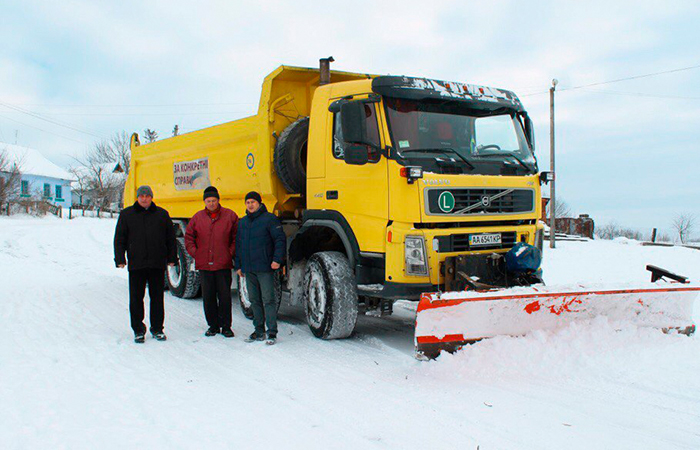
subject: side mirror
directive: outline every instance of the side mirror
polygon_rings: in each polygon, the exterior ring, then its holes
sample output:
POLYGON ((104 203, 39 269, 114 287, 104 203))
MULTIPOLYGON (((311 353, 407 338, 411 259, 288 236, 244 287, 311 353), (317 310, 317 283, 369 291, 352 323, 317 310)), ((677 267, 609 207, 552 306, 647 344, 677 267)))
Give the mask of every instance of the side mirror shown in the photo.
POLYGON ((539 174, 540 185, 545 184, 547 184, 555 179, 555 173, 550 171, 544 171, 539 174))
POLYGON ((344 159, 347 164, 356 165, 364 165, 368 163, 368 150, 366 146, 362 145, 347 145, 344 151, 344 159))
POLYGON ((527 140, 530 144, 531 149, 534 155, 535 148, 535 144, 534 125, 530 117, 525 112, 524 117, 525 132, 527 140))
POLYGON ((342 104, 340 107, 342 132, 344 141, 348 143, 357 144, 369 144, 368 140, 365 114, 364 103, 360 101, 351 101, 342 104))

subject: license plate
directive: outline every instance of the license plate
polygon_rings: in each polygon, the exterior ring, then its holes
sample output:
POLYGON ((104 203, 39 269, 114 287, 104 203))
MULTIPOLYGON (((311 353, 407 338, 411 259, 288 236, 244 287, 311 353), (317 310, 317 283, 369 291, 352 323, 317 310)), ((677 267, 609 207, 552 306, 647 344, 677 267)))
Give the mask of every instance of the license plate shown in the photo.
POLYGON ((469 236, 469 243, 470 247, 473 246, 501 245, 501 237, 502 237, 500 233, 494 233, 492 234, 473 234, 469 236))

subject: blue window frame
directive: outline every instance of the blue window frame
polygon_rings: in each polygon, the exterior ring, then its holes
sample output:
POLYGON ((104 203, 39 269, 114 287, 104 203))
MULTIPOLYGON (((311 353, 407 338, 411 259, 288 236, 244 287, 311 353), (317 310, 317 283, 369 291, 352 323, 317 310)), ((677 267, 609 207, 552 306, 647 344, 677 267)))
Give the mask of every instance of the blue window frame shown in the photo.
POLYGON ((46 183, 44 183, 44 190, 43 188, 44 193, 44 197, 49 198, 51 197, 51 188, 50 184, 46 183))
POLYGON ((22 180, 21 183, 21 195, 26 196, 30 195, 29 194, 29 182, 26 180, 22 180))
POLYGON ((62 185, 56 185, 55 188, 55 192, 56 200, 63 200, 62 191, 62 185))

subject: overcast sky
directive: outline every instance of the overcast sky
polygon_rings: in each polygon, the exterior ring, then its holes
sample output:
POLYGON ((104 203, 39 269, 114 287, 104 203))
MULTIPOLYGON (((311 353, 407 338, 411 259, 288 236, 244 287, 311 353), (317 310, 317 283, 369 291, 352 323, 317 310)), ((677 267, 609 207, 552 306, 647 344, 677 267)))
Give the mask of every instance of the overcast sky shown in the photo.
POLYGON ((589 213, 599 225, 612 221, 646 231, 652 227, 669 228, 672 216, 684 212, 700 215, 700 68, 579 89, 568 88, 700 65, 700 2, 625 2, 419 1, 292 1, 284 2, 78 1, 0 1, 0 141, 34 147, 64 167, 96 141, 121 130, 140 132, 147 127, 157 130, 161 137, 169 136, 175 123, 185 132, 255 114, 263 77, 281 64, 316 67, 320 57, 335 56, 334 69, 382 74, 414 75, 508 88, 520 95, 536 124, 538 157, 541 170, 549 168, 549 107, 547 90, 553 77, 560 81, 556 100, 558 196, 565 199, 575 213, 589 213))

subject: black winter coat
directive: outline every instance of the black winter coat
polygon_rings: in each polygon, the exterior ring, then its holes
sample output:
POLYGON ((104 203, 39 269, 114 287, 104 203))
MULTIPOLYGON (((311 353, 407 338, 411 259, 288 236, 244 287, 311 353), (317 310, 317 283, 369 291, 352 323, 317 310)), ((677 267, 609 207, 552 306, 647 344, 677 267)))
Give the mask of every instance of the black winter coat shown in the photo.
POLYGON ((274 214, 268 212, 263 203, 256 212, 251 214, 246 211, 246 216, 239 220, 236 238, 235 269, 240 269, 243 273, 256 272, 273 272, 271 265, 273 261, 282 264, 286 253, 286 237, 279 220, 274 214))
POLYGON ((154 203, 146 210, 136 202, 131 206, 126 208, 120 213, 115 232, 114 243, 115 265, 126 264, 125 251, 127 255, 129 270, 150 269, 165 269, 168 263, 177 263, 177 255, 174 226, 168 212, 154 203))

